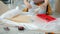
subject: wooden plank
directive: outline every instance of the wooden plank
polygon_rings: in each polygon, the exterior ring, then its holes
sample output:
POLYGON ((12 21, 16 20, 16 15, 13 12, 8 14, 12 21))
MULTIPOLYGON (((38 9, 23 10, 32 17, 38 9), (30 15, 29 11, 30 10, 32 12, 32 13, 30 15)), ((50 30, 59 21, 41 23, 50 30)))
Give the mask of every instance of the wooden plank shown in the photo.
POLYGON ((7 11, 8 10, 8 6, 6 5, 1 1, 0 2, 0 15, 1 15, 7 11))

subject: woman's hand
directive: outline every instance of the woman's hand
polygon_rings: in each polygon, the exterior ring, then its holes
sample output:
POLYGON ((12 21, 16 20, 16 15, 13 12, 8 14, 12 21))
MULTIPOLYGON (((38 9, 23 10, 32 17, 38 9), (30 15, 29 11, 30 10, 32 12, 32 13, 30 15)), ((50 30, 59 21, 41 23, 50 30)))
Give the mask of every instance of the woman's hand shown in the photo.
POLYGON ((44 0, 46 1, 41 5, 39 6, 43 8, 41 9, 46 9, 46 7, 48 4, 48 0, 44 0))
POLYGON ((24 0, 24 3, 28 9, 32 8, 31 4, 26 0, 24 0))
POLYGON ((30 9, 31 8, 33 7, 31 5, 27 3, 26 7, 30 9))

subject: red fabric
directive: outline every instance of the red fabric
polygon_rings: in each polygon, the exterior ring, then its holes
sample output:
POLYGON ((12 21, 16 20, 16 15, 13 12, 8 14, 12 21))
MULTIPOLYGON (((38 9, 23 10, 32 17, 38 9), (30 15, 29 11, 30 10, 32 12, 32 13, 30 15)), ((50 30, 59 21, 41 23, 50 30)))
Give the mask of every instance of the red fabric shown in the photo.
POLYGON ((55 18, 45 14, 37 14, 38 17, 44 19, 42 20, 47 20, 45 21, 49 22, 57 19, 55 18))

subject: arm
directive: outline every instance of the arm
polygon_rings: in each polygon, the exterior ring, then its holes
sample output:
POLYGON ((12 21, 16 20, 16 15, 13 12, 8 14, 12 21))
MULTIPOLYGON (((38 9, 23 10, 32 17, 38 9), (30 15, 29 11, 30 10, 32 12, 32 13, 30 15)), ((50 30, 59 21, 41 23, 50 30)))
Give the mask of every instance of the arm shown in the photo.
POLYGON ((40 6, 40 7, 35 10, 37 11, 41 9, 39 8, 43 9, 47 9, 46 8, 48 4, 48 0, 44 0, 46 1, 41 5, 40 6))
POLYGON ((42 7, 42 9, 45 9, 48 4, 48 0, 44 0, 46 1, 39 7, 42 7))
POLYGON ((44 11, 46 8, 48 4, 48 0, 44 0, 46 1, 41 5, 40 6, 40 7, 34 10, 37 12, 40 10, 40 11, 44 11))
POLYGON ((32 9, 32 7, 28 1, 29 0, 24 0, 24 5, 25 3, 26 7, 30 9, 31 7, 32 9))

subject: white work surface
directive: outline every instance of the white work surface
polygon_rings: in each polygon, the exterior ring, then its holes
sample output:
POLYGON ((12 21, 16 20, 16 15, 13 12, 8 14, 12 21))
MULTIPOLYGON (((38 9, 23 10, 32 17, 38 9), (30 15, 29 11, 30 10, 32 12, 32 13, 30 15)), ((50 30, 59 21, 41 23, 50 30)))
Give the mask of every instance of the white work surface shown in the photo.
POLYGON ((55 24, 59 24, 60 25, 59 21, 60 22, 60 18, 57 18, 57 20, 53 21, 50 23, 43 22, 43 20, 40 21, 35 18, 33 18, 36 21, 28 24, 28 23, 17 23, 9 20, 4 20, 4 23, 2 24, 3 26, 0 26, 1 29, 1 32, 0 33, 4 34, 2 32, 5 32, 6 34, 8 33, 9 34, 10 33, 16 34, 16 33, 20 32, 21 34, 27 33, 26 34, 30 32, 34 34, 35 31, 37 33, 39 34, 41 32, 41 33, 45 33, 45 32, 55 32, 55 33, 60 33, 59 31, 60 31, 59 29, 60 29, 59 25, 58 27, 55 27, 56 25, 55 24), (17 30, 18 28, 14 26, 24 26, 27 29, 23 31, 19 31, 17 30), (4 27, 9 27, 10 28, 10 31, 8 31, 8 32, 3 30, 4 27), (51 26, 56 28, 58 28, 58 29, 51 29, 51 26), (44 27, 47 26, 48 28, 45 30, 45 28, 44 27), (48 30, 48 29, 51 29, 51 30, 48 30), (13 33, 14 31, 15 33, 13 33), (24 32, 24 33, 21 32, 24 32), (7 23, 5 24, 5 23, 7 23), (6 24, 8 24, 6 25, 6 24), (47 24, 49 24, 47 25, 47 24), (37 27, 37 26, 39 26, 37 27), (26 33, 26 32, 28 32, 26 33), (52 23, 52 24, 51 23, 52 23), (3 25, 4 24, 4 25, 3 25), (50 25, 51 24, 51 25, 50 25), (7 33, 6 32, 7 32, 7 33))
MULTIPOLYGON (((60 33, 59 31, 60 31, 59 29, 60 29, 60 27, 59 27, 60 26, 60 23, 59 22, 60 22, 60 18, 59 17, 60 15, 59 14, 55 14, 51 16, 56 17, 56 20, 49 23, 44 22, 46 21, 40 20, 36 18, 34 16, 32 16, 32 19, 36 21, 28 24, 27 23, 18 23, 5 19, 3 20, 3 24, 1 24, 1 26, 0 27, 1 29, 0 30, 2 31, 0 32, 2 34, 6 33, 7 34, 13 33, 14 34, 18 33, 18 34, 21 33, 21 34, 25 34, 25 33, 28 34, 29 32, 30 34, 34 33, 35 34, 35 32, 39 34, 41 32, 42 33, 42 32, 45 33, 45 32, 55 32, 55 33, 60 33), (27 29, 23 31, 23 33, 22 33, 22 31, 19 31, 17 30, 17 27, 14 26, 24 26, 27 29), (10 31, 8 31, 8 32, 3 29, 4 27, 9 27, 10 28, 10 31), (46 28, 46 26, 48 27, 46 28), (3 31, 4 33, 2 33, 3 31), (59 24, 57 25, 57 24, 59 24), (55 29, 55 28, 57 28, 55 29), (26 31, 28 31, 26 32, 26 31), (59 25, 59 26, 58 26, 59 25), (58 27, 57 27, 58 26, 58 27), (52 28, 52 29, 51 28, 52 28), (7 33, 6 32, 7 32, 7 33), (15 32, 15 33, 14 33, 15 32)), ((14 15, 13 13, 11 14, 12 15, 12 14, 14 15)), ((6 15, 7 16, 8 14, 6 15)), ((17 10, 16 11, 17 11, 17 10)), ((11 12, 12 12, 12 11, 11 12)), ((14 11, 15 12, 15 11, 14 11)), ((8 13, 8 12, 7 13, 8 13)), ((19 13, 18 14, 19 14, 19 13)), ((23 13, 24 14, 24 13, 23 13)), ((2 23, 2 22, 1 22, 2 23)))

